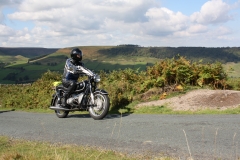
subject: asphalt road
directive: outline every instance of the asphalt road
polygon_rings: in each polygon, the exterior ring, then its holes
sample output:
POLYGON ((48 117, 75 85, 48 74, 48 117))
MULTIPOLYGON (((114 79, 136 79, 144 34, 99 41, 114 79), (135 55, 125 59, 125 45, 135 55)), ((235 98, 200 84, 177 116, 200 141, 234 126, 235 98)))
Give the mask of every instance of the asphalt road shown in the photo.
POLYGON ((164 154, 177 157, 180 159, 186 159, 191 156, 194 159, 212 159, 216 158, 227 159, 235 159, 240 157, 240 115, 141 115, 137 114, 123 115, 109 115, 103 120, 93 120, 89 115, 69 114, 69 117, 64 119, 57 118, 54 114, 30 113, 13 111, 5 112, 0 111, 0 135, 4 135, 16 138, 54 142, 61 143, 73 144, 102 147, 106 149, 111 149, 132 154, 151 154, 153 155, 164 154))

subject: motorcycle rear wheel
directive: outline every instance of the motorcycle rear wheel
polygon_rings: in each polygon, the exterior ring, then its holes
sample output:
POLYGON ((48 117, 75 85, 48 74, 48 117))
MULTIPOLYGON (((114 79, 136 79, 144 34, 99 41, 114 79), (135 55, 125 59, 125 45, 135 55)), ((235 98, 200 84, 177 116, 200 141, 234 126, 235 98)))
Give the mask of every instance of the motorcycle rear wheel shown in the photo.
POLYGON ((95 120, 100 120, 104 118, 108 113, 110 105, 110 101, 108 95, 100 94, 101 93, 98 93, 94 94, 94 104, 92 104, 91 99, 90 97, 88 104, 89 102, 89 105, 95 105, 91 107, 89 109, 89 113, 91 117, 95 120))
MULTIPOLYGON (((55 113, 58 118, 66 118, 68 116, 69 112, 70 111, 56 110, 55 109, 55 113)), ((60 104, 57 104, 57 100, 55 100, 54 106, 58 107, 57 106, 60 104)))

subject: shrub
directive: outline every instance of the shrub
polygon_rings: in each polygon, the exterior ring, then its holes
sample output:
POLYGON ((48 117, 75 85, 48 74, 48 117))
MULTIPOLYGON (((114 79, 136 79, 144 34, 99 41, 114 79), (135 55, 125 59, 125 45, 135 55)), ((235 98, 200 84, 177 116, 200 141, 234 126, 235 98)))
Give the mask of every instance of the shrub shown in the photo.
MULTIPOLYGON (((107 73, 103 71, 100 72, 101 80, 99 88, 106 90, 109 94, 111 105, 111 110, 116 110, 132 102, 134 96, 145 92, 153 88, 159 88, 171 85, 175 85, 179 84, 183 85, 192 85, 194 86, 199 85, 201 86, 208 85, 214 88, 222 88, 227 86, 227 76, 223 69, 221 63, 203 64, 200 62, 196 63, 192 63, 183 57, 179 57, 175 58, 161 60, 153 66, 148 67, 146 71, 140 71, 131 69, 117 70, 107 73)), ((41 75, 43 76, 30 86, 19 86, 15 85, 11 86, 1 86, 0 90, 1 94, 1 102, 4 107, 12 107, 32 109, 33 108, 49 108, 51 97, 54 92, 52 89, 52 82, 61 80, 61 74, 49 71, 41 75)))
POLYGON ((26 86, 20 85, 14 85, 1 87, 1 92, 4 93, 3 99, 2 101, 2 105, 7 108, 15 107, 18 108, 23 108, 27 109, 40 108, 44 109, 49 107, 50 105, 52 95, 54 92, 52 89, 52 84, 53 82, 61 79, 61 75, 56 72, 55 72, 47 71, 49 72, 44 73, 40 79, 39 79, 31 85, 26 86))

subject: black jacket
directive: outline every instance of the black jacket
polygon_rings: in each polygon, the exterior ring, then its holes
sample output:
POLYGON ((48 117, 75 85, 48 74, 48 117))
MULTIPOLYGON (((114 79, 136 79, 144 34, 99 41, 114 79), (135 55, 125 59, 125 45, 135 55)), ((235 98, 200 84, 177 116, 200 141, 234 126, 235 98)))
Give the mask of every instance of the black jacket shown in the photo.
POLYGON ((86 68, 84 66, 82 62, 74 62, 73 59, 70 58, 66 60, 66 62, 63 75, 63 79, 67 80, 76 81, 77 81, 80 75, 82 75, 93 76, 94 74, 93 72, 86 68))

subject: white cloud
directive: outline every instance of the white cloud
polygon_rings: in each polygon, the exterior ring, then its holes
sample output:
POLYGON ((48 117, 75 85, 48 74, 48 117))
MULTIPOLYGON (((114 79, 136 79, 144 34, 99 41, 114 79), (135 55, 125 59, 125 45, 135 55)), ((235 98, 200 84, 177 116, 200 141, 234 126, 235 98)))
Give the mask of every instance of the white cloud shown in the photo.
POLYGON ((233 19, 233 15, 230 14, 230 12, 232 8, 232 6, 226 3, 221 0, 213 0, 206 2, 201 8, 200 12, 196 12, 191 15, 191 18, 193 22, 196 22, 202 24, 210 24, 223 23, 233 19))
POLYGON ((188 28, 188 32, 191 33, 195 34, 196 33, 203 33, 208 31, 208 27, 204 25, 198 24, 194 25, 192 25, 188 28))
POLYGON ((179 12, 176 13, 166 8, 151 8, 146 12, 145 16, 148 17, 149 21, 143 25, 147 33, 151 35, 160 36, 168 35, 174 32, 186 29, 186 28, 188 24, 188 17, 179 12))
POLYGON ((15 31, 12 29, 4 25, 1 25, 0 23, 0 37, 10 36, 11 35, 15 34, 15 31))
POLYGON ((18 5, 24 0, 1 0, 0 3, 0 8, 5 6, 9 6, 10 5, 11 6, 18 5))
POLYGON ((152 0, 148 1, 140 0, 135 0, 131 1, 125 0, 108 0, 100 1, 96 0, 86 1, 71 0, 69 4, 60 6, 56 4, 63 2, 58 0, 52 0, 50 4, 45 0, 41 1, 35 0, 25 0, 20 6, 19 11, 12 14, 8 15, 9 18, 24 21, 33 21, 39 26, 44 26, 50 29, 63 35, 71 35, 80 34, 84 35, 89 34, 105 33, 111 31, 111 30, 120 31, 124 33, 128 31, 130 26, 134 25, 136 23, 140 23, 148 19, 144 16, 149 7, 156 3, 152 0), (114 25, 114 28, 109 28, 113 24, 120 24, 118 25, 114 25))
POLYGON ((85 0, 81 1, 75 0, 66 1, 62 0, 41 0, 43 1, 35 0, 26 0, 19 6, 19 12, 14 13, 10 15, 10 19, 27 20, 50 20, 60 18, 67 18, 68 22, 75 19, 79 20, 90 19, 93 21, 97 20, 98 18, 102 18, 99 21, 105 17, 112 18, 118 20, 123 20, 129 22, 143 20, 145 19, 144 14, 148 8, 154 4, 152 0, 148 1, 140 0, 127 1, 129 0, 106 0, 102 1, 92 0, 85 0))
POLYGON ((0 24, 4 24, 4 20, 6 20, 6 18, 3 13, 3 11, 2 11, 4 7, 8 6, 15 7, 19 5, 22 0, 1 0, 0 3, 0 24))
MULTIPOLYGON (((203 4, 200 11, 196 11, 190 16, 184 15, 181 11, 175 12, 170 9, 160 5, 157 0, 100 0, 70 0, 66 1, 62 0, 9 0, 4 3, 0 1, 0 11, 5 5, 15 6, 16 12, 4 16, 14 22, 15 20, 34 23, 34 27, 30 27, 18 30, 14 30, 4 25, 0 26, 0 41, 4 42, 4 45, 25 46, 59 47, 85 45, 114 45, 126 43, 155 46, 158 45, 171 46, 182 45, 185 43, 196 43, 198 38, 201 44, 205 45, 206 43, 203 39, 211 36, 212 39, 220 39, 217 37, 224 37, 221 39, 227 39, 227 37, 233 33, 230 28, 225 26, 224 24, 237 17, 233 11, 238 7, 240 0, 232 5, 223 0, 210 0, 203 4), (8 34, 8 38, 1 36, 1 34, 8 34)), ((4 17, 0 13, 0 21, 4 22, 4 17)))
POLYGON ((227 27, 222 26, 218 27, 218 28, 214 30, 216 35, 228 35, 232 33, 231 29, 230 29, 227 27))
POLYGON ((19 11, 22 12, 37 12, 48 11, 53 9, 64 8, 69 8, 73 7, 76 3, 83 3, 86 1, 82 0, 83 1, 69 0, 65 1, 63 0, 23 0, 23 2, 19 7, 19 11))

